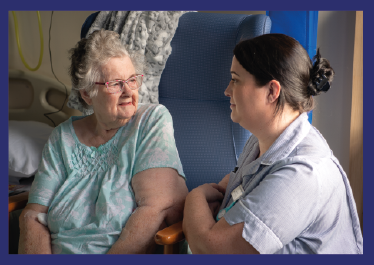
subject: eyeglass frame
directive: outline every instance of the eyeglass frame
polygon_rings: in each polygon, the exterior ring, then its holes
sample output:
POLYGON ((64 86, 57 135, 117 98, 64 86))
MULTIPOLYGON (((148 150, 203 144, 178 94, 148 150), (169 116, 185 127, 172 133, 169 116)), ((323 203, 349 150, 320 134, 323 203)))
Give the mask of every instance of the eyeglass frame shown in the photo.
POLYGON ((105 82, 104 83, 100 82, 95 82, 95 84, 101 85, 105 85, 108 90, 109 93, 114 94, 115 94, 119 92, 123 91, 123 88, 117 92, 111 93, 113 92, 109 92, 108 84, 109 82, 120 81, 124 82, 131 90, 135 90, 140 88, 140 85, 138 88, 134 89, 132 89, 128 86, 127 81, 132 78, 134 78, 140 76, 141 76, 143 80, 144 75, 140 74, 137 75, 133 76, 125 80, 117 79, 105 82))

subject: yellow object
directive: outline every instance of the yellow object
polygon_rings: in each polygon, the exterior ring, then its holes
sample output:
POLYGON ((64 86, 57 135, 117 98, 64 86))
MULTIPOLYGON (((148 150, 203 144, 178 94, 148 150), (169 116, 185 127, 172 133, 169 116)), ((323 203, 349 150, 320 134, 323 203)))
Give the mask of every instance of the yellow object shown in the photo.
POLYGON ((36 71, 40 66, 42 62, 44 46, 42 27, 41 23, 41 19, 39 11, 35 11, 37 12, 39 28, 40 38, 40 44, 41 42, 40 51, 40 55, 38 64, 35 68, 31 68, 26 62, 23 56, 19 39, 18 23, 15 11, 12 11, 13 16, 15 25, 16 38, 18 47, 18 50, 22 61, 26 68, 30 70, 31 71, 36 71))

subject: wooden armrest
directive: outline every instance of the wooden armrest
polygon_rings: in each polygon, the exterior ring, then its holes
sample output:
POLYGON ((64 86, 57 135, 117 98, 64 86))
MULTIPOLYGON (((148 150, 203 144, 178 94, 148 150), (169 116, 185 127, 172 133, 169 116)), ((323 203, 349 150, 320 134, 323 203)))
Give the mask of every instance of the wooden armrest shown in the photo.
POLYGON ((20 194, 12 196, 9 197, 8 209, 8 213, 12 212, 19 209, 23 209, 26 205, 28 201, 29 190, 20 194))
POLYGON ((168 227, 162 230, 158 231, 156 235, 155 236, 155 242, 160 245, 168 245, 175 244, 181 241, 185 238, 183 233, 182 226, 183 221, 181 221, 168 227))

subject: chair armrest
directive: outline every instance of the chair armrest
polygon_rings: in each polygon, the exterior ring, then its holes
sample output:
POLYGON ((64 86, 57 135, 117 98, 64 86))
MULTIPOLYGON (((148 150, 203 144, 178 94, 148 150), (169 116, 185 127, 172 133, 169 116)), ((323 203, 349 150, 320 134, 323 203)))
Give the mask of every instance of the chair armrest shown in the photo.
POLYGON ((174 224, 162 230, 158 231, 156 235, 155 236, 155 242, 160 245, 170 245, 175 244, 181 241, 186 238, 185 237, 182 229, 182 225, 183 221, 174 224))
POLYGON ((20 194, 12 196, 9 197, 8 208, 8 213, 12 212, 19 209, 23 209, 26 205, 28 201, 29 191, 27 191, 20 194))

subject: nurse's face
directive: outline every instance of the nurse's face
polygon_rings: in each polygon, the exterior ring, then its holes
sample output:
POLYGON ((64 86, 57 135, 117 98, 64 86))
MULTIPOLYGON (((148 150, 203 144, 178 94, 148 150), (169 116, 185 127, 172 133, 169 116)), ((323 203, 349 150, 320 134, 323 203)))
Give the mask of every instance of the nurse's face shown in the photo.
POLYGON ((263 114, 268 111, 267 101, 267 97, 266 97, 268 90, 266 86, 262 87, 256 86, 255 77, 243 68, 234 55, 232 62, 231 71, 232 78, 227 88, 224 92, 226 96, 230 97, 231 118, 233 122, 239 123, 244 128, 252 132, 253 133, 256 128, 262 124, 263 114))

